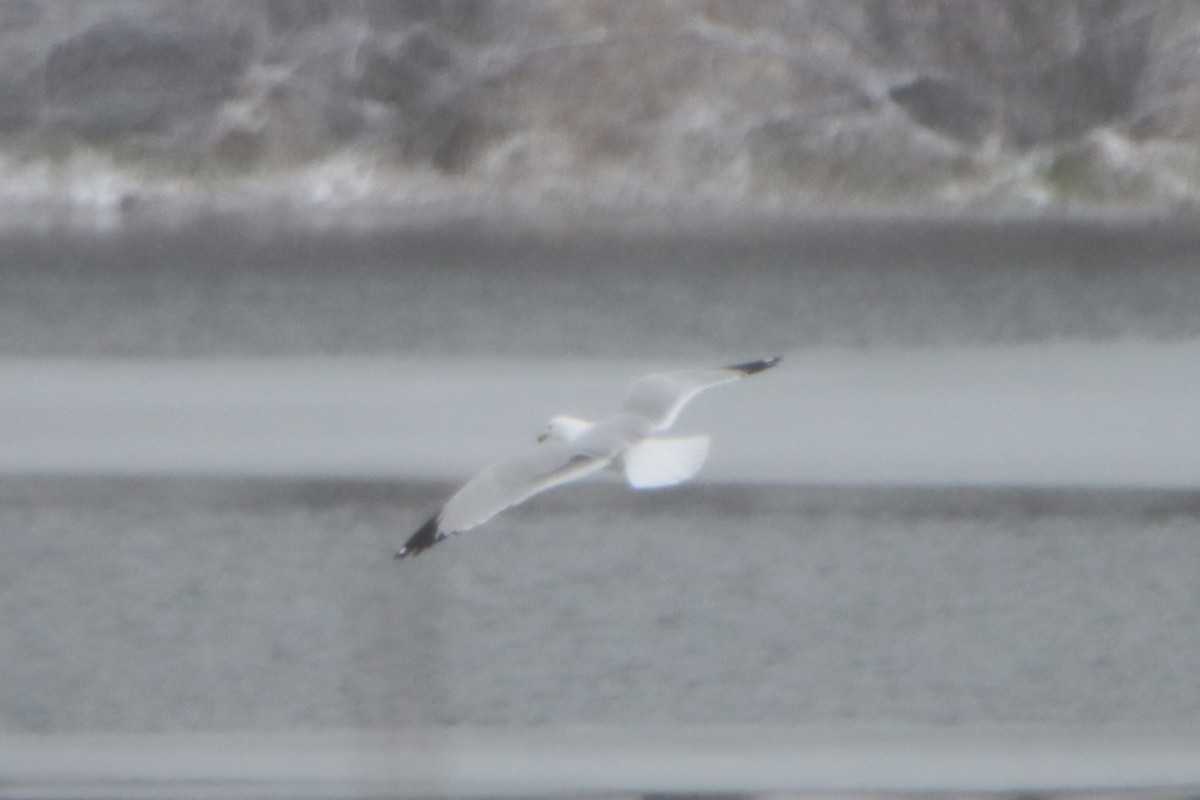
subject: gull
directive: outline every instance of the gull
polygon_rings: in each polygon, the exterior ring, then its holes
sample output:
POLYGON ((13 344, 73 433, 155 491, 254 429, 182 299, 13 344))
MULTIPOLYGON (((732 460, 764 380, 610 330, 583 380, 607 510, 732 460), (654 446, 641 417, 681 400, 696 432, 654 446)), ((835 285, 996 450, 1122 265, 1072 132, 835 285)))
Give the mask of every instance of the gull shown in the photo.
POLYGON ((686 481, 697 473, 707 456, 710 436, 668 437, 654 435, 670 428, 687 401, 703 390, 764 371, 778 364, 780 356, 712 369, 695 369, 651 374, 635 380, 619 413, 597 422, 570 416, 552 417, 536 449, 486 468, 463 486, 407 540, 394 557, 403 558, 423 552, 446 537, 479 527, 497 514, 540 493, 607 468, 622 471, 629 485, 637 490, 670 486, 686 481))

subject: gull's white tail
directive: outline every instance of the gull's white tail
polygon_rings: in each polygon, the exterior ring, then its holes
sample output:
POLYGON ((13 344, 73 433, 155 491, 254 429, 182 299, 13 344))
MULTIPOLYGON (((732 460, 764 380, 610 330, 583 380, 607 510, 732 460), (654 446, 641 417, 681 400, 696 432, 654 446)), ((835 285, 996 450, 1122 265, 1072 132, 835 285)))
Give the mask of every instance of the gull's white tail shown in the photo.
POLYGON ((654 437, 646 438, 623 453, 622 457, 626 479, 631 486, 639 489, 672 486, 687 480, 699 471, 708 454, 710 437, 705 435, 686 437, 654 437))

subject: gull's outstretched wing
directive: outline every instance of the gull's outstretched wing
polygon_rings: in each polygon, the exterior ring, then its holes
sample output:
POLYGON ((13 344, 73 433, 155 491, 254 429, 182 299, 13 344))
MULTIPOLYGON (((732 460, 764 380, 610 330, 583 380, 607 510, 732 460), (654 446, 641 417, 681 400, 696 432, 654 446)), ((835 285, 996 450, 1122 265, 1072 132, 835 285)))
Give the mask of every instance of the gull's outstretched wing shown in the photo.
POLYGON ((651 430, 660 431, 670 427, 685 404, 698 393, 708 388, 739 379, 773 367, 780 361, 780 356, 716 369, 687 370, 652 374, 638 379, 632 385, 621 412, 646 419, 651 425, 651 430))
POLYGON ((500 512, 550 488, 578 479, 603 468, 611 461, 612 455, 590 455, 583 453, 572 443, 546 443, 531 451, 496 464, 480 472, 447 501, 443 508, 414 533, 396 554, 397 559, 418 554, 450 534, 469 530, 485 522, 500 512))

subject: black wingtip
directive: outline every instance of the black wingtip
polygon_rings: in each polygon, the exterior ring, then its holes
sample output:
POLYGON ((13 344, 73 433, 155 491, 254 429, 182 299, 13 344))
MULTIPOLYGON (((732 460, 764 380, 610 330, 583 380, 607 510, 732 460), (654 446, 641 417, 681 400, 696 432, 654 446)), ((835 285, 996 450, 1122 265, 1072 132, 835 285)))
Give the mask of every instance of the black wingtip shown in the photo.
POLYGON ((445 536, 438 535, 438 515, 435 514, 428 520, 409 538, 401 549, 395 553, 394 558, 399 559, 417 555, 433 546, 445 536))
POLYGON ((773 367, 781 361, 781 356, 777 356, 769 358, 729 366, 724 369, 741 372, 745 375, 752 375, 773 367))

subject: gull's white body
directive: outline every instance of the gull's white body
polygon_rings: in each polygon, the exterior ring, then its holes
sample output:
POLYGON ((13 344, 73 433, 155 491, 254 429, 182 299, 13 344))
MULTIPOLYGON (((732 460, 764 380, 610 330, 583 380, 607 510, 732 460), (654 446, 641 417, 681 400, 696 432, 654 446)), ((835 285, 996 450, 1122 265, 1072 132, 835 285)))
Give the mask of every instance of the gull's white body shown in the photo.
POLYGON ((716 369, 688 370, 648 375, 635 381, 621 410, 612 417, 596 422, 563 416, 553 418, 539 448, 485 469, 453 495, 440 510, 417 531, 396 554, 398 558, 417 554, 449 535, 477 527, 501 511, 546 490, 607 468, 620 469, 633 488, 653 488, 677 484, 694 476, 708 455, 709 436, 671 437, 655 436, 672 425, 684 405, 700 391, 768 369, 778 363, 779 357, 716 369))
MULTIPOLYGON (((699 471, 707 456, 710 438, 706 435, 686 437, 670 437, 648 436, 611 459, 605 469, 623 473, 631 487, 639 489, 671 486, 689 479, 699 471)), ((538 441, 551 440, 573 442, 596 424, 594 422, 571 416, 558 416, 550 420, 547 432, 538 441)))

